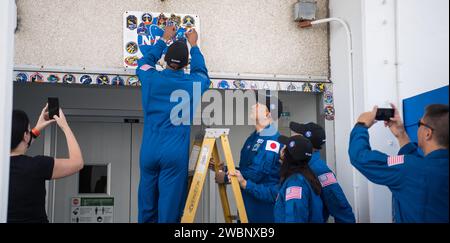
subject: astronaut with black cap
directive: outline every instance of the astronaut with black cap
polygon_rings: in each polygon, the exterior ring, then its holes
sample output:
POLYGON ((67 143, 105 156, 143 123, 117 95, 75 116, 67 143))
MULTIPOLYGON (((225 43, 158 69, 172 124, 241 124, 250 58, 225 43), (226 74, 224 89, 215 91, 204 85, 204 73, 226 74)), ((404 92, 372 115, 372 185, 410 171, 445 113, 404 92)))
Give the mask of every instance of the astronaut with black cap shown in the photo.
POLYGON ((336 223, 355 223, 355 218, 351 206, 348 201, 333 172, 327 165, 327 163, 320 158, 320 151, 325 143, 326 141, 326 134, 324 129, 317 124, 313 123, 303 124, 292 122, 290 124, 290 128, 293 134, 291 135, 301 135, 311 141, 313 148, 313 153, 309 165, 312 170, 316 175, 321 183, 322 189, 321 197, 324 204, 324 210, 323 214, 325 223, 327 221, 330 215, 334 217, 336 223))
POLYGON ((313 147, 310 141, 301 135, 297 135, 292 137, 279 136, 278 140, 283 146, 280 155, 281 168, 280 169, 280 181, 275 185, 270 185, 256 184, 250 180, 244 178, 242 174, 238 171, 235 173, 229 173, 229 176, 236 176, 244 192, 251 194, 263 201, 274 202, 274 207, 273 211, 275 223, 324 223, 323 216, 323 203, 320 196, 322 192, 322 189, 319 181, 309 165, 312 155, 313 147))
MULTIPOLYGON (((321 189, 320 197, 323 203, 323 210, 322 214, 323 218, 322 222, 327 222, 330 214, 334 217, 336 223, 355 223, 355 218, 352 209, 342 189, 338 183, 334 174, 324 161, 320 157, 320 150, 321 150, 326 138, 324 129, 315 123, 302 124, 291 122, 290 127, 294 136, 300 136, 310 141, 311 145, 311 157, 308 161, 308 165, 309 167, 317 178, 321 189)), ((235 172, 237 173, 229 175, 237 177, 244 192, 252 195, 260 200, 270 202, 276 202, 278 193, 281 193, 279 186, 273 186, 261 185, 256 183, 242 175, 239 170, 235 172)), ((283 168, 281 172, 283 175, 283 168)))
POLYGON ((147 49, 143 50, 143 56, 138 62, 137 74, 142 84, 142 102, 144 113, 144 129, 140 155, 140 181, 138 195, 139 216, 138 221, 142 223, 175 223, 180 222, 183 208, 186 200, 190 138, 190 132, 195 106, 195 100, 200 101, 202 97, 194 97, 194 90, 195 84, 201 86, 201 95, 210 87, 210 81, 204 58, 197 45, 198 35, 194 28, 185 35, 191 47, 191 63, 190 74, 185 74, 184 69, 189 63, 189 50, 185 41, 176 41, 168 48, 165 58, 168 67, 161 72, 156 70, 156 64, 160 59, 169 42, 173 39, 176 33, 176 26, 166 26, 164 36, 147 49), (171 97, 175 92, 189 94, 189 99, 173 102, 171 97), (180 106, 186 109, 182 109, 180 113, 174 114, 174 108, 180 106), (187 108, 189 112, 184 112, 187 108))

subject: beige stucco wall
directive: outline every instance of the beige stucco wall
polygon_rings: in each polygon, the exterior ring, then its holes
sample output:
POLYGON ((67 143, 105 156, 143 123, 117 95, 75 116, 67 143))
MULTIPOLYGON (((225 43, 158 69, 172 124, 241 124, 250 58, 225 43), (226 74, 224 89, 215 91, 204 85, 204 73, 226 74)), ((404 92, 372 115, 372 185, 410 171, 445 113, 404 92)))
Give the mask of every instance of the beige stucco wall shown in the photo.
MULTIPOLYGON (((328 42, 327 26, 305 30, 299 29, 293 19, 293 5, 298 0, 167 0, 163 2, 157 0, 17 0, 20 25, 15 40, 15 65, 34 65, 97 68, 122 68, 122 16, 125 11, 131 10, 155 12, 197 13, 201 18, 202 46, 210 72, 226 72, 328 76, 329 69, 328 42)), ((319 11, 318 18, 326 17, 328 0, 318 0, 319 11)))

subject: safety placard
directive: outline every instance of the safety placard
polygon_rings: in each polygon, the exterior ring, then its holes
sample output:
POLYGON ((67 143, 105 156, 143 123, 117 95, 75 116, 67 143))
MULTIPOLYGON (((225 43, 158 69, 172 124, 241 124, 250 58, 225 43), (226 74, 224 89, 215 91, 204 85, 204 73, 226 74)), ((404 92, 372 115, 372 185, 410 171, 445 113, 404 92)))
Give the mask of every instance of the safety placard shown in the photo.
MULTIPOLYGON (((158 13, 153 12, 131 11, 126 11, 123 16, 123 64, 126 69, 136 69, 138 59, 142 57, 148 47, 152 46, 163 36, 166 26, 176 26, 177 30, 175 36, 172 40, 168 40, 168 45, 171 45, 174 41, 181 40, 185 40, 185 33, 194 27, 200 37, 200 20, 198 16, 193 14, 158 13)), ((164 66, 161 61, 157 64, 164 66)), ((163 54, 168 50, 166 49, 163 54)))
POLYGON ((71 199, 71 223, 113 223, 114 217, 114 198, 94 198, 80 197, 76 197, 71 199))

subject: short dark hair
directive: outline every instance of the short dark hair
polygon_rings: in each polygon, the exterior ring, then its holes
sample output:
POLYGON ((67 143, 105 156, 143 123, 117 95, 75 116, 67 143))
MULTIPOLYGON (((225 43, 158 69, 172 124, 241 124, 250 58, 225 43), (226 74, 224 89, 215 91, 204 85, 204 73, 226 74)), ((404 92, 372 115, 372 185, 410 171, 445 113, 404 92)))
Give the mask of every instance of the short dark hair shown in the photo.
POLYGON ((434 104, 427 107, 424 119, 427 124, 432 127, 434 134, 436 137, 436 142, 440 145, 445 146, 448 150, 449 146, 449 106, 441 104, 434 104))
POLYGON ((259 97, 258 93, 256 96, 256 101, 257 103, 265 105, 271 114, 274 121, 276 121, 281 118, 283 111, 283 104, 281 100, 277 97, 270 94, 270 91, 268 91, 265 96, 259 97))
POLYGON ((11 144, 11 150, 16 149, 22 140, 24 135, 24 133, 29 131, 29 120, 28 116, 24 111, 20 110, 13 110, 12 117, 12 123, 11 144))

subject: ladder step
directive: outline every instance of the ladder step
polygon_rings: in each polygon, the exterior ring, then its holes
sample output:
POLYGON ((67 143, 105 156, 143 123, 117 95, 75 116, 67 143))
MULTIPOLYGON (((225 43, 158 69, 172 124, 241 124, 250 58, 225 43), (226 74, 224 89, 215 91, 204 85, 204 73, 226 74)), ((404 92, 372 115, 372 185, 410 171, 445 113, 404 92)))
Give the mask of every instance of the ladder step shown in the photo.
POLYGON ((237 215, 231 215, 228 217, 232 220, 239 220, 239 216, 237 215))

